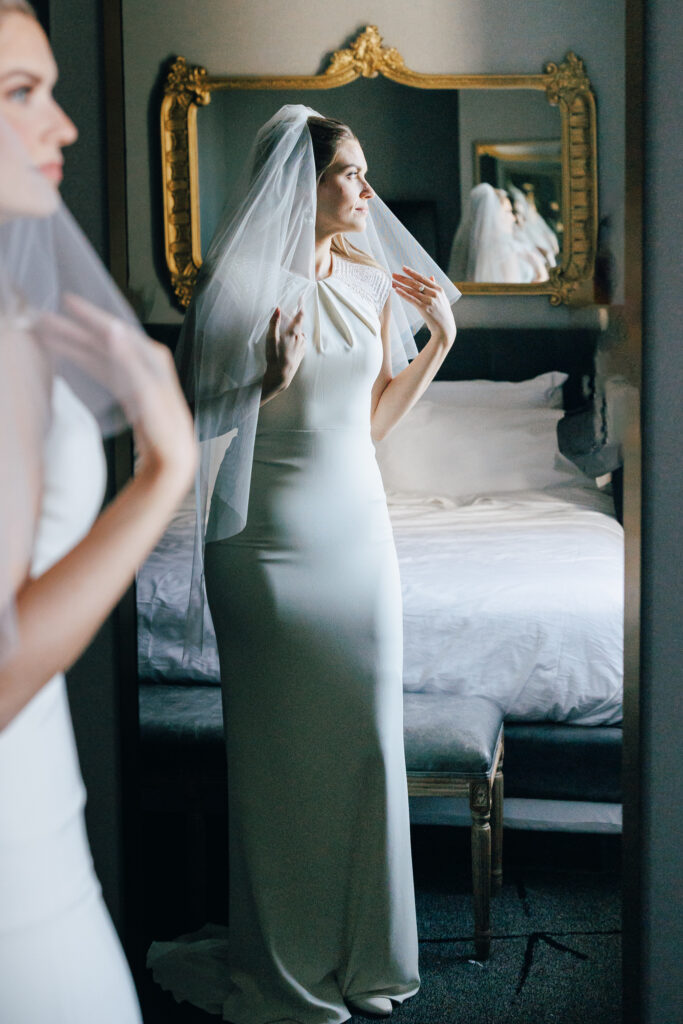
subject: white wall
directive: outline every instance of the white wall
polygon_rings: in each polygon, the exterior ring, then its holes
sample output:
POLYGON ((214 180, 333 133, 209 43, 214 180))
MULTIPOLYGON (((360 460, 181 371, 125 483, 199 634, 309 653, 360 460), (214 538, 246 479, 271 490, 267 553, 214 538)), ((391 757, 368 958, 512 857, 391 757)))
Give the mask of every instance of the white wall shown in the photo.
MULTIPOLYGON (((325 68, 324 56, 349 43, 366 24, 377 24, 386 44, 397 48, 411 68, 428 72, 539 73, 547 60, 561 60, 570 48, 584 59, 598 99, 600 207, 615 214, 613 244, 621 266, 624 144, 623 80, 624 76, 624 15, 623 0, 423 0, 419 5, 386 0, 294 0, 285 4, 279 0, 202 0, 191 6, 184 0, 123 0, 124 58, 125 65, 130 285, 144 300, 142 315, 149 321, 172 322, 179 319, 163 281, 158 137, 159 83, 162 66, 172 54, 206 66, 212 74, 313 74, 325 68)), ((593 311, 551 307, 547 297, 463 297, 458 307, 459 323, 552 326, 593 322, 593 311)))

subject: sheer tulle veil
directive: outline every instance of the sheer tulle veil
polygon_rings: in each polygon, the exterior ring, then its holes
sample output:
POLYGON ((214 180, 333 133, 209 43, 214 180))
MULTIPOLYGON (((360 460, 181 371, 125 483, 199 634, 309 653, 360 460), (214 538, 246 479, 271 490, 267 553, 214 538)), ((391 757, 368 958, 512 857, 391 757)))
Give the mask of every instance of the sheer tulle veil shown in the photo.
MULTIPOLYGON (((181 332, 176 361, 183 386, 194 410, 201 455, 196 488, 196 523, 194 561, 185 650, 186 660, 204 635, 203 548, 205 542, 226 538, 245 528, 254 444, 265 361, 265 341, 268 323, 275 308, 280 307, 284 321, 291 318, 315 286, 316 171, 308 118, 322 116, 303 104, 282 107, 258 132, 243 182, 226 206, 211 242, 181 332)), ((378 197, 372 197, 366 230, 348 238, 390 274, 407 265, 436 278, 453 304, 460 292, 378 197)), ((414 335, 424 322, 415 309, 391 294, 393 372, 399 372, 417 352, 414 335)))
POLYGON ((104 435, 116 434, 135 420, 138 401, 124 361, 117 357, 116 344, 108 344, 101 334, 92 332, 70 305, 70 297, 80 298, 115 320, 135 329, 126 336, 145 360, 149 344, 131 309, 53 187, 33 165, 25 147, 6 119, 0 115, 0 494, 0 662, 13 650, 17 640, 14 600, 21 573, 29 560, 40 508, 43 445, 51 420, 52 379, 62 377, 97 419, 104 435))
POLYGON ((514 224, 511 231, 504 226, 501 202, 497 190, 488 183, 480 183, 471 190, 467 206, 453 241, 449 263, 449 272, 454 279, 461 281, 522 283, 547 279, 547 269, 534 240, 526 229, 522 231, 514 224))
POLYGON ((485 282, 519 281, 518 249, 511 234, 504 233, 501 226, 501 202, 495 190, 489 183, 481 183, 472 189, 465 211, 453 242, 448 270, 455 280, 485 282))
POLYGON ((47 182, 31 169, 28 157, 15 134, 0 115, 0 496, 0 537, 0 665, 14 651, 17 641, 15 610, 15 593, 29 560, 40 499, 42 468, 41 448, 49 424, 50 370, 36 345, 23 339, 26 320, 10 278, 8 263, 1 250, 2 236, 12 217, 34 211, 36 215, 48 216, 56 210, 57 199, 47 182))
POLYGON ((520 232, 524 235, 531 246, 539 249, 550 267, 556 266, 556 257, 559 252, 559 245, 557 236, 520 189, 511 184, 509 190, 518 218, 520 232))

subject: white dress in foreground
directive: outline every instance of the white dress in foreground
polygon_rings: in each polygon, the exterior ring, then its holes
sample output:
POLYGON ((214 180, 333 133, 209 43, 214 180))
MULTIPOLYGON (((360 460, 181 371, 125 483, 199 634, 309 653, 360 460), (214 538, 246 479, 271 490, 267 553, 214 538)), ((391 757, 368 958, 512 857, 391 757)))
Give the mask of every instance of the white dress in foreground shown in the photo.
POLYGON ((175 942, 154 944, 148 957, 157 981, 176 995, 238 1024, 335 1024, 351 1016, 344 1002, 374 993, 402 1001, 418 989, 417 943, 403 737, 401 592, 393 537, 370 431, 371 390, 383 360, 379 315, 391 285, 386 273, 335 258, 332 276, 319 282, 305 313, 306 354, 290 388, 264 406, 259 415, 247 528, 233 539, 206 545, 207 590, 219 646, 227 740, 230 828, 230 928, 209 927, 175 942))
MULTIPOLYGON (((83 816, 85 796, 72 729, 64 678, 60 673, 47 683, 4 730, 0 731, 0 1021, 15 1024, 138 1024, 141 1019, 130 974, 93 870, 83 816)), ((44 491, 32 562, 32 575, 40 575, 77 543, 88 530, 101 505, 105 480, 104 458, 97 423, 60 378, 54 380, 53 417, 45 449, 44 491)))

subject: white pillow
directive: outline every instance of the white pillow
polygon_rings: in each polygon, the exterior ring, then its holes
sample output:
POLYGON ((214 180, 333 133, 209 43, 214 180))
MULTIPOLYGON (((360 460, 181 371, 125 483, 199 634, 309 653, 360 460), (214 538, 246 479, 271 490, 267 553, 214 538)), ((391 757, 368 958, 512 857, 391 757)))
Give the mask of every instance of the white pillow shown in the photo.
POLYGON ((559 453, 556 434, 557 423, 563 414, 562 410, 538 408, 459 408, 422 399, 377 446, 377 456, 386 492, 426 496, 443 496, 462 502, 484 494, 544 489, 574 482, 588 482, 576 467, 559 453))
POLYGON ((448 381, 436 381, 430 384, 424 396, 431 401, 447 403, 461 407, 482 407, 529 408, 534 407, 563 408, 562 386, 567 379, 567 374, 559 371, 551 371, 530 379, 519 382, 480 380, 448 381))

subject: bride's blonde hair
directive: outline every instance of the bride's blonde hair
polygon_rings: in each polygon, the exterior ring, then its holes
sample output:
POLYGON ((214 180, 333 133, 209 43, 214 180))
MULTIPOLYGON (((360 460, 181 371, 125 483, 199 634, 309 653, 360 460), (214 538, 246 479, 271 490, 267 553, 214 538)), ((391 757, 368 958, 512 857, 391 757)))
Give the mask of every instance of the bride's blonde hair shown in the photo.
MULTIPOLYGON (((336 119, 316 116, 309 116, 307 123, 312 140, 317 184, 321 181, 324 175, 333 163, 340 145, 346 140, 358 140, 350 127, 343 122, 336 119)), ((382 268, 380 264, 365 252, 352 244, 343 234, 337 234, 331 241, 331 252, 351 262, 382 268)))

